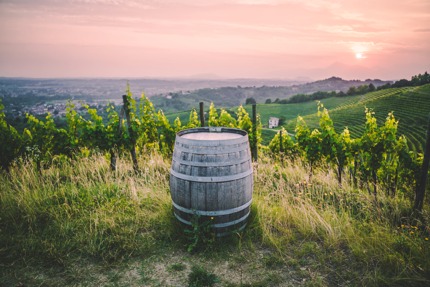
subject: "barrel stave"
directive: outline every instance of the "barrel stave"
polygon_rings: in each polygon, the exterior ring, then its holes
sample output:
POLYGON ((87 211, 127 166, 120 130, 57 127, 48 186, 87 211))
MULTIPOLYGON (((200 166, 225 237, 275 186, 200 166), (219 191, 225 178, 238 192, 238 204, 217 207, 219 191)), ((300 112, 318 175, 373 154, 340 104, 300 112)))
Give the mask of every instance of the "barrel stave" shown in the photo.
POLYGON ((219 237, 245 227, 250 211, 250 205, 252 198, 253 183, 251 158, 247 134, 243 131, 223 128, 222 132, 227 132, 239 133, 242 137, 236 137, 232 140, 193 140, 189 138, 181 138, 182 134, 197 132, 207 132, 208 128, 201 128, 197 130, 189 130, 178 133, 173 154, 170 181, 171 193, 175 215, 181 222, 190 225, 193 217, 197 214, 201 216, 201 220, 209 220, 219 237))

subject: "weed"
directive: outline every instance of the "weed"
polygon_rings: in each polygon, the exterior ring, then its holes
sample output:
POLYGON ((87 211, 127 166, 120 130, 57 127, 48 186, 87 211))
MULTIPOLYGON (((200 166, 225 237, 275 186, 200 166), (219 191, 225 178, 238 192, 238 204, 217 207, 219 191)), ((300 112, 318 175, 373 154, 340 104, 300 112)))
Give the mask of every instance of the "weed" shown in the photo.
POLYGON ((186 269, 186 265, 182 263, 173 263, 175 264, 171 264, 168 269, 174 271, 178 272, 182 271, 186 269))
POLYGON ((270 269, 271 269, 283 266, 285 264, 282 258, 281 258, 275 254, 271 254, 263 257, 263 262, 266 267, 270 269))
POLYGON ((219 280, 216 275, 210 273, 200 266, 193 266, 191 270, 191 272, 188 277, 188 287, 209 287, 214 286, 217 282, 218 284, 219 280))
POLYGON ((201 217, 199 214, 194 213, 191 220, 191 229, 185 229, 184 231, 190 243, 187 248, 188 252, 192 252, 202 248, 206 248, 211 246, 215 240, 215 234, 212 227, 212 223, 213 217, 209 219, 201 217))

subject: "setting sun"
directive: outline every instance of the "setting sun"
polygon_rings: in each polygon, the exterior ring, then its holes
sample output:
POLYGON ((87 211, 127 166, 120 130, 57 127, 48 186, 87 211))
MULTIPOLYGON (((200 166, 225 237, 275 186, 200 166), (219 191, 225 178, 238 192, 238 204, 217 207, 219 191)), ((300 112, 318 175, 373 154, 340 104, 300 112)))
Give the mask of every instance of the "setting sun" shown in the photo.
POLYGON ((366 58, 365 55, 362 55, 364 54, 359 52, 355 54, 356 59, 362 59, 366 58))

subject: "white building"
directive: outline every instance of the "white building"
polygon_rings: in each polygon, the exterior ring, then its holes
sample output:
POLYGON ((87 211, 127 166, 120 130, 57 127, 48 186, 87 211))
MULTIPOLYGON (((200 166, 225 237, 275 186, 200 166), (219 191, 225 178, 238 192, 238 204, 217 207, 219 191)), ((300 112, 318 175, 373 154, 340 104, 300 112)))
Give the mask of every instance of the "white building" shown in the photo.
POLYGON ((274 117, 270 117, 269 120, 269 128, 273 128, 278 127, 279 123, 279 118, 274 117))

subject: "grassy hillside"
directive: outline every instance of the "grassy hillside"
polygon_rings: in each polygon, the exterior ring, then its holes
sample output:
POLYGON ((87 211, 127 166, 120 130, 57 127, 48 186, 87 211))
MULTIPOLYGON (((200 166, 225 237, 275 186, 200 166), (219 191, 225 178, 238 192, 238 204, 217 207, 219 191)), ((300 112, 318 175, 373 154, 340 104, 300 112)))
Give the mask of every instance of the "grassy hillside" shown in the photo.
MULTIPOLYGON (((419 87, 407 87, 386 89, 356 96, 327 98, 327 99, 320 100, 329 111, 330 115, 334 122, 335 128, 340 132, 346 127, 348 127, 353 137, 359 137, 364 129, 365 116, 364 112, 366 107, 374 111, 379 124, 383 124, 389 112, 393 111, 396 118, 399 122, 399 134, 403 134, 408 138, 410 147, 414 150, 418 151, 422 151, 424 145, 428 119, 430 112, 430 84, 419 87)), ((317 107, 317 102, 303 102, 305 103, 285 104, 258 104, 257 109, 262 121, 263 125, 267 125, 269 117, 283 117, 285 120, 284 126, 290 134, 294 132, 297 117, 302 116, 310 127, 314 128, 318 127, 317 107)), ((189 117, 189 111, 166 114, 167 118, 172 122, 176 117, 180 118, 182 122, 187 122, 189 117)), ((263 144, 268 144, 275 134, 277 130, 263 128, 263 144)), ((251 106, 245 106, 245 108, 251 115, 251 106)), ((231 108, 230 111, 234 113, 237 108, 231 108)), ((198 109, 198 103, 194 104, 198 109)), ((209 104, 204 106, 208 108, 209 104)))
POLYGON ((212 101, 218 107, 232 107, 244 104, 247 98, 254 98, 257 103, 262 103, 269 99, 272 101, 286 99, 290 98, 294 95, 301 94, 308 94, 320 91, 341 91, 345 92, 352 86, 357 87, 361 85, 367 85, 372 84, 377 87, 390 82, 375 79, 363 81, 357 80, 345 80, 335 77, 304 84, 299 84, 288 86, 258 86, 248 87, 234 86, 217 88, 213 89, 209 88, 201 89, 193 91, 169 93, 168 95, 151 96, 151 100, 157 108, 161 108, 167 113, 171 113, 193 108, 199 102, 205 102, 205 105, 209 105, 212 101))
MULTIPOLYGON (((328 110, 336 128, 339 132, 348 127, 353 137, 359 137, 364 129, 365 116, 364 113, 366 107, 374 111, 379 124, 383 124, 389 112, 393 111, 396 118, 399 122, 399 134, 404 134, 410 142, 410 146, 413 150, 422 151, 425 143, 425 139, 428 120, 430 113, 430 84, 418 87, 392 88, 368 93, 364 95, 340 98, 328 98, 321 101, 328 110)), ((268 122, 269 117, 273 116, 278 117, 284 117, 286 120, 284 125, 288 132, 294 133, 297 116, 302 116, 310 127, 318 127, 317 106, 316 102, 308 102, 306 103, 280 105, 276 104, 262 105, 258 105, 258 112, 261 116, 263 124, 268 122)), ((270 136, 270 132, 266 131, 266 134, 270 136)), ((249 112, 251 107, 246 107, 249 112)))
POLYGON ((297 160, 294 164, 286 161, 284 166, 262 155, 254 170, 255 186, 250 220, 245 232, 218 240, 193 232, 203 240, 193 252, 186 251, 195 238, 184 233, 184 228, 173 215, 168 183, 170 161, 155 153, 139 157, 140 174, 133 174, 131 160, 119 159, 117 172, 111 172, 107 158, 99 155, 70 161, 58 159, 55 165, 39 172, 31 162, 17 164, 8 174, 0 174, 1 191, 0 196, 0 281, 2 286, 217 286, 426 286, 430 285, 429 236, 429 201, 424 204, 423 221, 409 221, 411 194, 406 193, 393 198, 379 193, 377 203, 368 192, 353 188, 347 180, 340 188, 334 174, 326 169, 316 169, 310 182, 307 168, 297 160))

